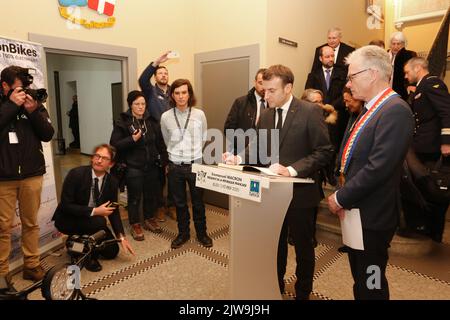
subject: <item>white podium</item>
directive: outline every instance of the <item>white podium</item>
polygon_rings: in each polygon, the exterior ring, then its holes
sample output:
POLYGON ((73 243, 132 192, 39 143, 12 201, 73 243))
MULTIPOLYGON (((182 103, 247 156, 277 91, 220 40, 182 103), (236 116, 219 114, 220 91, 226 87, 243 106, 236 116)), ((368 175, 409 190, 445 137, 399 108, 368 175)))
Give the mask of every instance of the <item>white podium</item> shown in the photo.
POLYGON ((231 287, 231 300, 278 300, 282 299, 279 288, 277 276, 277 255, 279 238, 283 222, 293 194, 293 183, 312 183, 312 180, 292 178, 274 177, 214 166, 193 164, 192 169, 197 175, 196 186, 230 195, 229 208, 231 220, 230 227, 230 236, 231 240, 229 266, 231 287))

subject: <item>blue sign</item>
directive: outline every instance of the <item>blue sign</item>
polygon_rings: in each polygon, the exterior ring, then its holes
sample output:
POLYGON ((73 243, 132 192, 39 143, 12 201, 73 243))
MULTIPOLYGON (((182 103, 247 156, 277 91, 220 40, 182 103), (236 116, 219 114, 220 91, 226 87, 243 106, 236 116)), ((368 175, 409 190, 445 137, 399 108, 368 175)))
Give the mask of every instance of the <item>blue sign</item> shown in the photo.
POLYGON ((82 7, 87 6, 88 2, 88 0, 59 0, 59 4, 64 7, 74 6, 78 6, 82 7))
POLYGON ((258 181, 251 180, 250 185, 250 191, 251 193, 255 193, 259 194, 260 192, 260 182, 258 181))

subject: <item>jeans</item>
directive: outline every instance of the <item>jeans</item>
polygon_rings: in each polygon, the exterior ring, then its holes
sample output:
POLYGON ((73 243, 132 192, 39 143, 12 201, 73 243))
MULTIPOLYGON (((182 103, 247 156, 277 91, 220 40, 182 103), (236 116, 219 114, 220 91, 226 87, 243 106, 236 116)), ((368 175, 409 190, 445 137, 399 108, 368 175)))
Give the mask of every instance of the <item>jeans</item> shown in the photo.
POLYGON ((178 229, 179 233, 182 234, 189 235, 190 231, 190 216, 187 202, 186 187, 186 183, 188 184, 190 192, 193 211, 193 219, 197 235, 202 235, 206 234, 206 224, 205 207, 203 201, 203 189, 195 187, 196 174, 192 172, 192 165, 178 165, 170 163, 169 166, 168 181, 169 185, 169 189, 172 193, 177 215, 178 229))
POLYGON ((161 186, 160 184, 159 167, 155 165, 147 167, 147 170, 143 170, 127 167, 126 181, 128 196, 128 216, 130 225, 135 224, 140 222, 140 218, 139 207, 142 195, 143 197, 143 211, 144 219, 148 219, 153 218, 158 206, 158 198, 161 186))

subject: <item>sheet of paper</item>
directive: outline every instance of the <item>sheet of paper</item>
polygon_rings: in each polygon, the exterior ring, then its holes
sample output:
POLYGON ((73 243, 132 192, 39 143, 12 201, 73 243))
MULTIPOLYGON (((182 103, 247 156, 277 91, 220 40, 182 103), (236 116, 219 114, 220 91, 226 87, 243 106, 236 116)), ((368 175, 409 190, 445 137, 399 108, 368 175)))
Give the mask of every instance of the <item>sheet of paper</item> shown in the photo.
POLYGON ((345 210, 345 218, 342 220, 340 220, 342 233, 343 243, 347 246, 356 250, 364 250, 363 235, 361 220, 360 211, 359 209, 354 209, 350 210, 345 210))
POLYGON ((272 171, 268 168, 260 167, 252 167, 267 175, 272 176, 281 176, 277 174, 272 171))

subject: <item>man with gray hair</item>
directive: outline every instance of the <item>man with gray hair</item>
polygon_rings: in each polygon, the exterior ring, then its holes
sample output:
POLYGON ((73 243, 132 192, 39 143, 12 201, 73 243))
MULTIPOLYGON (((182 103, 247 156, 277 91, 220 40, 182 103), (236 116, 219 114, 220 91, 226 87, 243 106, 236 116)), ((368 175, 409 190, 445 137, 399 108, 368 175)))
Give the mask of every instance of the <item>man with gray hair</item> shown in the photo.
POLYGON ((366 46, 355 51, 346 59, 349 67, 346 87, 350 88, 354 98, 365 101, 366 103, 349 136, 343 143, 339 161, 340 169, 339 190, 328 197, 329 210, 343 219, 349 219, 350 215, 360 215, 363 240, 363 250, 347 247, 345 249, 349 256, 349 261, 354 281, 353 291, 355 299, 389 299, 389 289, 385 273, 388 260, 388 248, 397 227, 399 214, 398 210, 399 186, 402 164, 413 135, 413 119, 409 106, 388 86, 392 70, 388 53, 377 46, 366 46))
MULTIPOLYGON (((411 100, 411 107, 413 111, 415 119, 415 127, 412 148, 415 154, 420 161, 430 169, 435 168, 435 163, 439 160, 441 156, 448 157, 450 154, 450 95, 447 87, 443 81, 437 77, 429 74, 428 63, 424 58, 416 57, 408 61, 404 68, 405 78, 413 85, 417 85, 416 89, 411 100)), ((423 210, 417 206, 412 207, 406 212, 405 217, 408 227, 415 229, 429 236, 436 242, 441 242, 444 230, 446 212, 450 201, 437 201, 428 190, 422 190, 428 205, 423 210)))
POLYGON ((413 57, 417 56, 416 52, 412 51, 406 49, 407 40, 402 32, 394 32, 390 38, 390 48, 389 53, 390 59, 393 69, 393 74, 391 80, 391 85, 392 89, 396 92, 406 101, 408 97, 407 87, 408 85, 405 80, 405 76, 403 68, 407 61, 413 57))
POLYGON ((320 46, 316 48, 312 67, 311 72, 322 67, 322 64, 320 60, 320 49, 325 46, 331 47, 334 51, 334 66, 346 67, 345 63, 345 59, 351 52, 356 49, 342 42, 341 41, 342 35, 342 31, 339 27, 334 27, 330 29, 329 28, 327 38, 327 43, 320 46))

